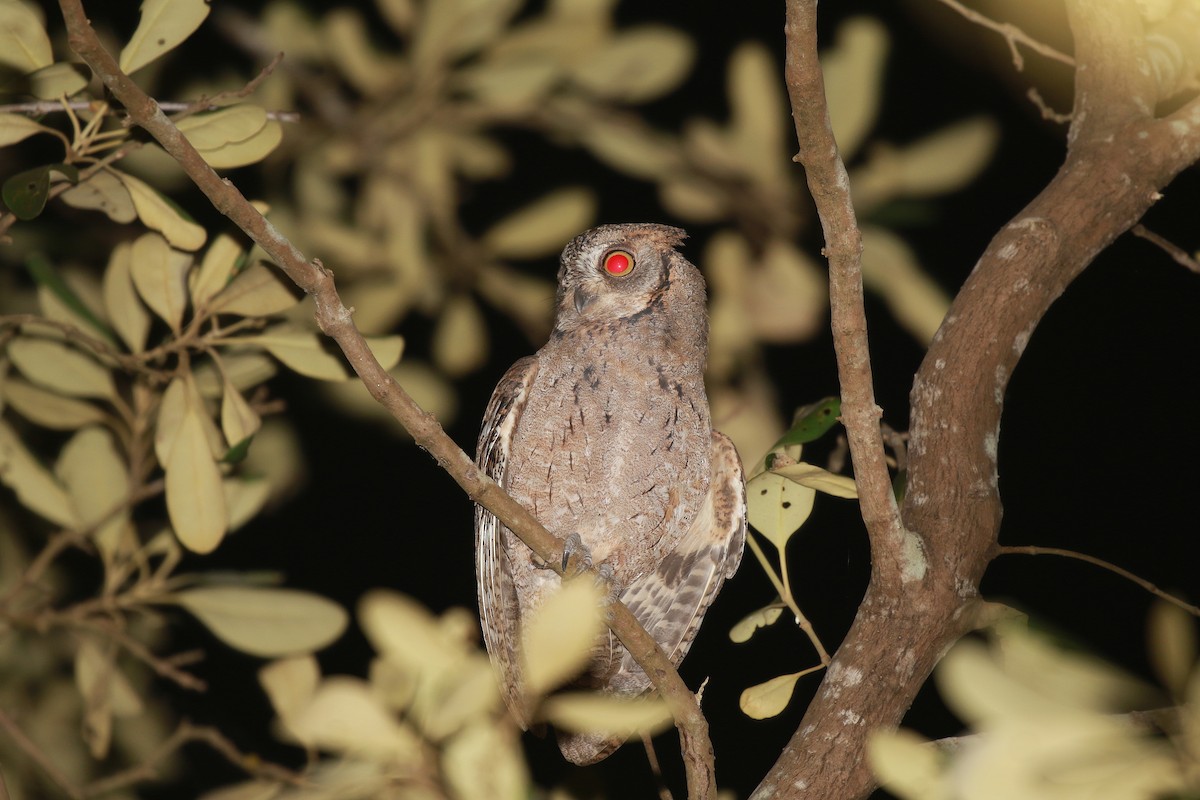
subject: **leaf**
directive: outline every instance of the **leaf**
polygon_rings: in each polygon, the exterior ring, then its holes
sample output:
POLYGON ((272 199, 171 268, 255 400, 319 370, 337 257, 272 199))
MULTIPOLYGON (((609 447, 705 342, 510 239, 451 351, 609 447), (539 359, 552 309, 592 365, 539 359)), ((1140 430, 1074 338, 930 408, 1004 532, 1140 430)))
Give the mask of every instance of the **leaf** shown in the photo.
POLYGON ((792 445, 806 444, 818 439, 826 433, 837 423, 841 413, 841 402, 839 397, 828 397, 798 409, 794 416, 792 427, 769 449, 773 450, 792 445))
POLYGON ((760 42, 747 42, 738 46, 729 59, 728 91, 730 107, 730 141, 742 161, 760 181, 770 184, 786 181, 784 152, 788 106, 780 70, 769 50, 760 42))
POLYGON ((655 735, 668 727, 673 719, 665 703, 660 698, 626 698, 598 693, 570 692, 553 695, 546 699, 539 708, 539 716, 559 728, 578 733, 597 733, 630 738, 639 734, 655 735))
POLYGON ((790 538, 804 523, 811 513, 815 498, 815 490, 795 483, 768 471, 752 479, 747 485, 747 519, 750 524, 782 551, 790 538))
POLYGON ((73 181, 78 180, 78 171, 74 166, 63 164, 42 165, 16 174, 6 180, 0 188, 0 195, 8 208, 20 220, 31 220, 40 215, 46 204, 50 187, 50 172, 55 171, 60 172, 73 181))
POLYGON ((392 761, 407 761, 419 758, 421 745, 413 733, 396 722, 364 680, 345 676, 336 676, 322 681, 308 705, 293 716, 290 728, 300 741, 308 746, 340 752, 357 753, 379 757, 392 761))
POLYGON ((869 289, 882 295, 896 319, 922 344, 928 346, 950 307, 950 297, 920 266, 914 253, 905 241, 887 229, 878 226, 864 225, 862 229, 863 250, 862 259, 863 284, 869 289))
POLYGON ((11 407, 27 419, 36 424, 56 430, 73 430, 88 424, 100 422, 105 419, 104 413, 94 405, 42 389, 10 375, 0 382, 0 394, 11 407))
MULTIPOLYGON (((340 352, 333 348, 326 337, 284 323, 260 335, 240 338, 239 342, 261 346, 291 369, 301 374, 322 380, 341 381, 349 379, 353 374, 340 352)), ((399 336, 367 337, 368 346, 384 368, 389 369, 399 361, 403 348, 403 338, 399 336)))
POLYGON ((299 302, 299 290, 290 282, 280 277, 278 270, 261 261, 252 264, 236 276, 231 283, 212 298, 209 307, 213 312, 236 314, 252 317, 270 316, 287 310, 299 302))
POLYGON ((255 517, 263 508, 271 496, 271 486, 269 481, 261 478, 251 479, 236 477, 227 477, 222 482, 229 521, 229 531, 235 531, 255 517))
POLYGON ((729 630, 729 638, 736 643, 743 643, 749 640, 757 630, 769 626, 779 619, 784 608, 779 605, 771 605, 752 612, 737 623, 729 630))
POLYGON ((162 236, 154 233, 146 233, 133 242, 130 259, 130 272, 134 284, 145 303, 178 334, 187 304, 186 274, 192 263, 192 255, 173 249, 162 236))
POLYGON ((113 248, 103 280, 103 295, 108 314, 117 333, 133 353, 143 352, 151 324, 151 317, 135 290, 132 274, 133 247, 127 242, 121 242, 113 248))
POLYGON ((139 24, 131 38, 120 54, 119 66, 124 73, 130 74, 160 57, 182 43, 196 30, 208 15, 211 6, 204 0, 143 0, 139 24))
POLYGON ((782 476, 801 485, 833 496, 850 499, 858 498, 857 488, 854 480, 846 476, 834 474, 812 464, 801 462, 770 470, 773 474, 782 476))
POLYGON ((211 552, 217 547, 227 531, 228 521, 220 470, 213 457, 199 410, 189 406, 169 447, 169 454, 164 464, 167 508, 172 525, 181 543, 191 551, 203 554, 211 552))
POLYGON ((921 197, 947 193, 962 188, 979 173, 991 158, 999 138, 999 127, 992 118, 977 116, 945 127, 926 137, 894 153, 900 191, 907 196, 921 197))
POLYGON ((283 140, 283 127, 277 120, 268 120, 266 125, 257 133, 245 140, 227 144, 215 149, 198 151, 207 163, 215 169, 224 169, 235 168, 257 163, 267 157, 283 140))
POLYGON ((447 671, 466 656, 468 650, 462 643, 448 636, 445 630, 424 606, 407 596, 389 590, 372 590, 366 594, 360 602, 357 615, 363 632, 379 654, 407 671, 434 674, 447 671))
POLYGON ((9 425, 0 418, 0 482, 12 489, 21 504, 55 524, 75 530, 78 524, 68 496, 63 488, 26 448, 23 443, 9 425))
POLYGON ((660 25, 644 25, 626 30, 595 48, 594 54, 573 65, 572 77, 577 84, 599 97, 629 103, 641 103, 655 98, 678 86, 690 70, 695 56, 695 49, 691 39, 676 29, 660 25))
POLYGON ((581 187, 574 187, 557 190, 514 212, 488 230, 482 237, 482 244, 497 257, 522 259, 535 258, 557 252, 575 235, 590 224, 596 212, 596 200, 592 191, 581 187))
POLYGON ((506 113, 512 113, 532 107, 544 98, 563 74, 560 65, 550 61, 521 60, 498 63, 482 63, 472 68, 459 71, 456 76, 465 90, 470 92, 483 104, 494 111, 502 110, 506 113))
POLYGON ((534 700, 580 673, 586 665, 605 625, 602 615, 603 596, 594 581, 588 577, 566 582, 535 611, 524 627, 522 655, 522 669, 523 687, 527 697, 534 700))
POLYGON ((129 511, 126 506, 129 500, 130 482, 125 460, 118 451, 111 434, 105 429, 92 425, 80 429, 65 445, 55 466, 56 475, 66 489, 80 525, 85 528, 92 528, 93 538, 114 549, 128 532, 129 511))
POLYGON ((7 350, 12 361, 29 380, 47 389, 70 396, 109 399, 116 397, 116 391, 110 371, 82 352, 57 341, 25 336, 10 341, 7 350))
POLYGON ((66 204, 77 208, 102 211, 113 221, 124 224, 134 221, 137 217, 137 212, 129 192, 122 181, 107 171, 101 171, 63 192, 59 197, 66 204))
POLYGON ((229 144, 243 141, 250 138, 261 131, 268 122, 268 114, 263 108, 250 104, 240 104, 208 112, 195 114, 178 122, 177 127, 197 150, 214 150, 229 144))
POLYGON ((75 680, 84 704, 83 735, 94 758, 102 758, 107 755, 111 741, 113 716, 136 716, 142 713, 143 708, 142 701, 123 674, 118 670, 111 657, 106 657, 90 639, 85 638, 80 641, 75 660, 75 680))
POLYGON ((1181 698, 1185 696, 1189 678, 1197 664, 1197 643, 1194 620, 1187 612, 1175 605, 1160 600, 1152 606, 1148 622, 1149 656, 1156 675, 1174 697, 1181 698))
POLYGON ((519 740, 509 729, 480 720, 468 726, 445 745, 442 757, 442 766, 446 782, 454 797, 460 800, 522 800, 536 796, 531 790, 530 779, 519 740))
MULTIPOLYGON (((111 344, 116 345, 112 332, 104 323, 67 283, 54 267, 42 254, 35 252, 28 255, 25 264, 27 270, 40 289, 48 290, 65 309, 70 318, 66 320, 80 328, 85 324, 111 344)), ((55 318, 48 308, 43 310, 47 317, 55 318)))
POLYGON ((944 757, 929 741, 911 731, 878 729, 871 732, 867 741, 867 757, 872 770, 882 786, 902 800, 949 800, 953 797, 947 784, 942 781, 944 757))
POLYGON ((768 681, 745 689, 740 696, 739 703, 741 711, 753 719, 766 719, 781 714, 790 702, 797 682, 806 672, 802 671, 797 673, 778 676, 768 681))
POLYGON ((28 76, 31 83, 33 95, 39 99, 54 100, 64 96, 70 97, 85 89, 91 78, 91 70, 83 63, 54 63, 35 71, 28 76))
POLYGON ((223 398, 221 410, 221 426, 226 440, 231 446, 235 446, 253 436, 261 426, 261 418, 249 405, 238 390, 227 381, 224 386, 223 398))
MULTIPOLYGON (((52 133, 53 129, 49 128, 22 114, 6 113, 0 113, 0 147, 11 145, 21 141, 33 135, 40 133, 52 133)), ((4 33, 0 29, 0 42, 4 37, 4 33)), ((0 20, 4 12, 0 10, 0 20)), ((0 56, 0 62, 4 58, 0 56)))
POLYGON ((320 670, 315 658, 310 653, 274 661, 260 669, 258 675, 259 682, 267 695, 275 712, 283 726, 290 730, 292 720, 305 708, 310 704, 321 678, 320 670))
POLYGON ((447 301, 434 331, 432 345, 432 354, 434 361, 446 375, 453 378, 462 376, 477 369, 486 361, 488 350, 488 339, 485 321, 475 302, 467 295, 455 295, 447 301))
POLYGON ((147 227, 162 234, 171 245, 182 250, 191 251, 199 249, 207 239, 206 231, 200 226, 184 218, 162 195, 140 180, 123 172, 115 172, 117 176, 128 190, 138 215, 147 227))
POLYGON ((820 59, 825 82, 830 119, 838 146, 847 161, 858 151, 874 124, 880 108, 883 85, 883 71, 889 45, 888 33, 882 24, 874 17, 856 16, 847 20, 838 27, 834 46, 823 51, 820 59))
POLYGON ((235 269, 245 257, 245 252, 232 236, 223 233, 218 235, 205 252, 197 271, 191 274, 190 291, 193 303, 197 307, 204 306, 210 299, 228 285, 235 269))
POLYGON ((0 3, 0 64, 10 66, 19 73, 26 74, 51 64, 53 59, 51 44, 40 18, 26 3, 8 0, 0 3))
POLYGON ((233 586, 210 586, 184 590, 171 596, 173 600, 193 614, 218 638, 231 647, 251 655, 274 658, 308 653, 323 648, 341 636, 347 624, 347 614, 339 605, 319 595, 292 589, 233 586))
POLYGON ((223 395, 224 383, 226 378, 240 391, 246 391, 264 382, 274 376, 278 370, 277 363, 264 353, 256 351, 238 353, 222 353, 223 376, 210 361, 197 365, 193 372, 197 388, 202 397, 216 399, 223 395))
POLYGON ((772 238, 767 244, 759 267, 750 271, 745 296, 746 310, 755 333, 764 341, 775 343, 794 342, 814 335, 824 321, 826 310, 827 283, 823 275, 810 258, 789 242, 778 238, 772 238))
POLYGON ((608 115, 600 114, 577 132, 583 144, 601 161, 632 176, 647 180, 660 180, 679 170, 684 159, 677 141, 652 129, 633 124, 626 120, 610 119, 608 115))

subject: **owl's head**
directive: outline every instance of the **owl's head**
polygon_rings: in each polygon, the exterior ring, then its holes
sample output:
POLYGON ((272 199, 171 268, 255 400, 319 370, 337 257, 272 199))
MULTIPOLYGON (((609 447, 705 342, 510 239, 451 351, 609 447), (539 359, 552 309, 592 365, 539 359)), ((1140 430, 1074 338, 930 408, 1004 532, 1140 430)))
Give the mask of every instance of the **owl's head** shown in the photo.
MULTIPOLYGON (((555 329, 561 333, 592 321, 612 321, 630 317, 656 307, 699 306, 699 313, 703 315, 704 283, 698 269, 674 249, 687 236, 683 230, 665 225, 628 223, 599 226, 581 234, 568 243, 561 256, 558 277, 555 329)), ((696 311, 675 308, 686 313, 696 311)))

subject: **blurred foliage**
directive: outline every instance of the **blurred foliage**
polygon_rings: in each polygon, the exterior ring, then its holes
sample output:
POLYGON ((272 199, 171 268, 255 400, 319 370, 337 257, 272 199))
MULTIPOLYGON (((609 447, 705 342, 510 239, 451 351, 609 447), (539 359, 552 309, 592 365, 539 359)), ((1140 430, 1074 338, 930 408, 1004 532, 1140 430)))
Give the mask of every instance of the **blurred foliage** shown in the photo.
MULTIPOLYGON (((472 614, 454 610, 435 619, 412 599, 377 592, 363 600, 357 619, 378 653, 366 679, 321 675, 312 653, 340 636, 349 616, 335 603, 260 574, 180 574, 183 553, 207 554, 272 503, 285 501, 302 479, 297 436, 269 382, 281 368, 321 381, 329 400, 350 414, 382 413, 312 324, 312 308, 242 236, 202 227, 203 208, 183 209, 182 171, 155 145, 135 134, 85 67, 71 61, 57 21, 23 0, 0 0, 0 177, 5 209, 0 218, 0 711, 0 763, 12 798, 67 790, 122 796, 152 773, 168 774, 181 744, 203 739, 249 772, 254 780, 208 797, 527 797, 531 791, 512 722, 502 712, 472 614), (185 609, 228 646, 271 660, 259 677, 278 717, 277 733, 310 756, 296 773, 245 757, 217 732, 196 733, 150 691, 156 679, 203 690, 186 667, 195 654, 162 654, 174 608, 185 609), (64 563, 69 552, 95 564, 94 579, 64 563)), ((667 214, 711 232, 700 258, 711 291, 710 393, 716 424, 731 435, 751 469, 751 522, 777 552, 774 561, 751 544, 780 597, 730 632, 740 642, 789 611, 822 656, 820 665, 746 690, 742 708, 757 718, 780 713, 799 676, 829 661, 792 595, 784 551, 820 493, 855 498, 851 479, 800 460, 803 445, 831 429, 835 399, 801 410, 786 431, 762 357, 764 345, 804 342, 824 326, 827 285, 817 258, 797 246, 814 227, 799 172, 789 160, 792 134, 779 66, 761 43, 741 44, 728 61, 728 120, 689 119, 671 131, 650 125, 636 107, 671 92, 689 74, 696 52, 690 37, 666 25, 617 26, 611 0, 552 0, 533 14, 515 0, 378 0, 373 10, 338 7, 318 17, 291 2, 271 2, 258 17, 198 0, 146 0, 133 33, 116 34, 98 6, 89 9, 126 69, 151 92, 182 91, 184 99, 158 98, 194 146, 218 170, 250 166, 272 223, 306 252, 324 256, 377 355, 423 406, 445 421, 455 414, 455 382, 489 359, 488 305, 538 344, 549 331, 553 282, 530 268, 594 221, 598 201, 591 188, 567 184, 540 185, 540 198, 477 231, 459 211, 473 184, 522 181, 502 132, 518 128, 652 186, 667 214), (202 24, 267 68, 261 75, 205 74, 183 54, 202 24), (415 313, 433 322, 428 352, 407 355, 396 329, 415 313)), ((910 144, 872 141, 889 36, 872 18, 847 21, 824 56, 833 119, 864 225, 864 278, 918 341, 929 341, 949 303, 900 236, 869 221, 891 203, 949 192, 971 180, 987 162, 998 134, 990 119, 966 119, 910 144)), ((538 718, 569 729, 653 732, 666 720, 660 704, 551 693, 577 670, 600 623, 591 594, 569 588, 528 637, 529 659, 543 666, 527 698, 538 718)))

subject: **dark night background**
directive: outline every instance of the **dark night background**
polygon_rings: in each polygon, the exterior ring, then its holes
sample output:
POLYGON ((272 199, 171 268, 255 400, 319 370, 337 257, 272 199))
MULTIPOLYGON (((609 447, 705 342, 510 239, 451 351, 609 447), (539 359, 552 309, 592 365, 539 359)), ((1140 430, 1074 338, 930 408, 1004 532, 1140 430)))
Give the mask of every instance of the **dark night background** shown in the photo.
MULTIPOLYGON (((1150 244, 1126 235, 1098 259, 1052 308, 1028 346, 1008 392, 1000 442, 1001 490, 1006 504, 1002 543, 1068 546, 1115 562, 1166 588, 1197 597, 1195 486, 1200 480, 1195 378, 1200 331, 1200 276, 1187 272, 1150 244)), ((387 586, 416 596, 435 610, 475 604, 470 503, 424 453, 373 424, 335 415, 304 380, 280 378, 274 383, 303 435, 310 478, 306 489, 280 510, 257 520, 192 569, 281 569, 289 585, 329 595, 352 609, 364 591, 387 586)), ((983 176, 965 191, 934 199, 929 223, 903 231, 927 269, 953 294, 993 234, 1050 180, 1064 153, 1064 127, 1043 122, 1027 100, 979 62, 967 61, 909 12, 944 10, 933 0, 909 3, 849 2, 822 4, 824 41, 847 15, 869 12, 884 19, 894 37, 876 139, 905 142, 957 119, 986 111, 1001 122, 1000 149, 983 176)), ((773 599, 771 586, 750 556, 713 609, 682 671, 691 687, 712 676, 704 697, 718 758, 718 783, 744 797, 765 773, 795 728, 820 675, 805 678, 786 713, 771 721, 752 721, 739 713, 737 698, 744 687, 815 663, 802 634, 782 623, 739 646, 728 641, 727 630, 739 617, 773 599)), ((992 564, 983 593, 1018 605, 1108 658, 1148 676, 1143 625, 1152 599, 1137 587, 1095 567, 1051 557, 1007 556, 992 564)), ((621 3, 619 21, 661 21, 689 30, 698 42, 699 61, 683 89, 647 108, 653 122, 674 130, 691 115, 724 118, 725 61, 743 39, 763 40, 782 57, 783 4, 723 2, 621 3)), ((852 619, 869 571, 865 535, 852 503, 824 497, 789 551, 798 598, 828 646, 835 646, 852 619)), ((665 219, 651 186, 614 174, 575 150, 551 148, 535 137, 513 132, 505 141, 513 147, 520 179, 481 185, 468 197, 463 220, 476 231, 545 190, 546 183, 585 182, 601 195, 600 222, 665 219)), ((269 738, 270 711, 253 677, 260 662, 222 647, 197 625, 180 619, 175 648, 204 647, 209 656, 195 671, 211 685, 205 697, 175 691, 173 705, 196 721, 216 724, 242 747, 285 762, 300 756, 269 738)), ((923 351, 870 295, 868 305, 878 398, 892 427, 907 429, 907 391, 923 351)), ((768 356, 784 412, 838 390, 829 334, 799 346, 770 348, 768 356)), ((459 383, 460 411, 449 432, 470 453, 490 390, 511 361, 534 350, 507 319, 490 316, 493 355, 487 366, 459 383)), ((1196 218, 1200 186, 1194 168, 1172 185, 1145 223, 1190 251, 1200 247, 1196 218)), ((591 772, 606 797, 651 797, 654 791, 640 746, 630 746, 591 772)), ((190 782, 149 791, 156 798, 186 795, 242 777, 223 760, 197 746, 188 751, 190 782)), ((354 628, 319 657, 326 672, 364 673, 371 651, 354 628)), ((953 735, 960 729, 927 687, 906 721, 928 736, 953 735)), ((566 780, 569 772, 551 741, 528 738, 536 778, 545 786, 566 780)), ((669 783, 682 786, 673 734, 658 747, 669 783)), ((402 330, 415 353, 426 349, 431 325, 413 316, 402 330)), ((696 259, 710 231, 694 227, 686 252, 696 259)), ((531 267, 551 277, 557 265, 548 259, 531 267)))

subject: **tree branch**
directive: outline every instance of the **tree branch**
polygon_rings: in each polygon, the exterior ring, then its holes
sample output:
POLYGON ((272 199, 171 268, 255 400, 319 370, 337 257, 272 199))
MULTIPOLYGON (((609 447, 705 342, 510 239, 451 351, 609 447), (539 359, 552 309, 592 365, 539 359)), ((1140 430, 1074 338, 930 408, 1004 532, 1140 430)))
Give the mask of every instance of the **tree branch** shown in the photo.
MULTIPOLYGON (((1001 514, 996 459, 1002 401, 1010 375, 1036 326, 1056 298, 1105 247, 1137 221, 1173 177, 1200 155, 1200 100, 1159 121, 1153 118, 1157 90, 1145 60, 1140 16, 1133 3, 1097 3, 1069 0, 1068 11, 1076 40, 1077 90, 1066 161, 1050 184, 993 239, 953 303, 916 376, 912 390, 908 482, 900 526, 863 504, 872 544, 872 579, 854 622, 799 727, 754 797, 863 798, 875 786, 864 756, 869 731, 897 725, 943 651, 965 631, 985 567, 996 552, 1001 514)), ((828 201, 846 193, 842 171, 810 163, 811 142, 825 142, 828 132, 815 49, 815 0, 788 0, 788 83, 798 135, 831 253, 831 293, 842 380, 855 377, 855 370, 842 370, 842 352, 860 347, 857 325, 837 325, 852 312, 837 306, 857 299, 835 286, 856 234, 846 228, 854 223, 841 204, 828 201)), ((827 145, 818 145, 815 159, 836 158, 827 145)), ((850 439, 857 471, 863 469, 859 450, 850 439)), ((864 417, 851 417, 846 427, 863 425, 864 417)), ((866 360, 848 365, 862 372, 866 360)))
MULTIPOLYGON (((316 260, 311 262, 246 200, 229 179, 221 179, 159 108, 156 102, 128 77, 99 41, 88 20, 80 0, 58 0, 68 31, 69 44, 125 107, 132 120, 147 131, 176 160, 213 205, 255 241, 292 280, 314 299, 316 321, 323 332, 335 340, 368 390, 463 489, 473 501, 489 510, 548 564, 561 565, 563 543, 481 471, 450 438, 432 415, 425 412, 375 359, 335 289, 333 273, 316 260)), ((693 694, 679 676, 668 657, 623 604, 616 602, 610 608, 609 626, 654 683, 673 714, 680 736, 690 798, 715 798, 714 760, 706 721, 693 694)))

